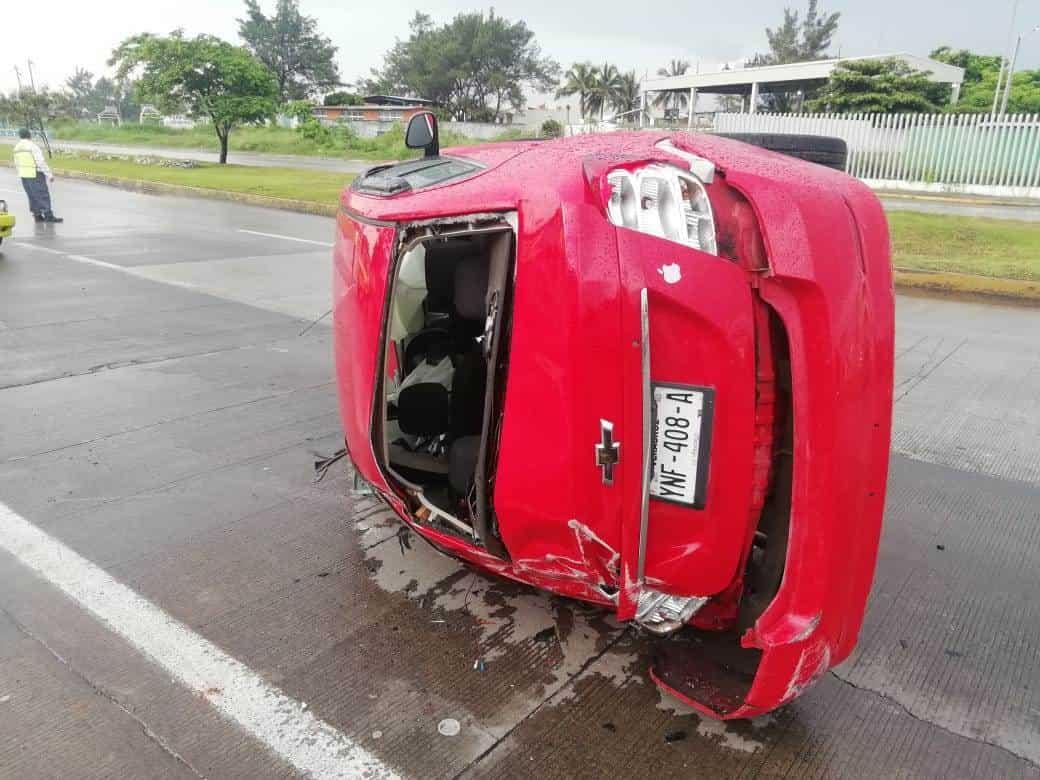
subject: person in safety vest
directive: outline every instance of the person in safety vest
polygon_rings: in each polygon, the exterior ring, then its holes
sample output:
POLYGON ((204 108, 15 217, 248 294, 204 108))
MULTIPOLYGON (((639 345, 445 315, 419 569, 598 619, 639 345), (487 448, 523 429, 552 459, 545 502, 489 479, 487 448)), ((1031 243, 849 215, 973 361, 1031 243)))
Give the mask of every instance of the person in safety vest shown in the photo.
POLYGON ((53 182, 53 175, 39 146, 31 140, 31 132, 23 127, 18 133, 20 139, 13 149, 13 162, 29 200, 30 209, 36 222, 59 223, 64 221, 53 214, 48 184, 48 180, 53 182))

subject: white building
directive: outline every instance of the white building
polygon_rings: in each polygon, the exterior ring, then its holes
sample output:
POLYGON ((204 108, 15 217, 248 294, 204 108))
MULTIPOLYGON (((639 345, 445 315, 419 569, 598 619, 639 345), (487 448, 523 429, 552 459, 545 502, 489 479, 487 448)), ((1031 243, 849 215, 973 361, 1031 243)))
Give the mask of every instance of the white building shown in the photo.
POLYGON ((665 91, 689 91, 688 112, 691 124, 696 110, 697 99, 699 94, 740 95, 749 112, 755 113, 759 95, 774 92, 794 92, 818 88, 827 82, 832 72, 840 63, 861 60, 895 59, 903 62, 914 70, 928 73, 930 80, 939 83, 949 83, 952 87, 951 103, 957 100, 964 75, 964 69, 931 59, 907 54, 893 54, 862 57, 838 58, 778 65, 742 68, 705 73, 688 73, 680 75, 645 79, 641 86, 641 100, 645 107, 649 102, 648 94, 665 91))

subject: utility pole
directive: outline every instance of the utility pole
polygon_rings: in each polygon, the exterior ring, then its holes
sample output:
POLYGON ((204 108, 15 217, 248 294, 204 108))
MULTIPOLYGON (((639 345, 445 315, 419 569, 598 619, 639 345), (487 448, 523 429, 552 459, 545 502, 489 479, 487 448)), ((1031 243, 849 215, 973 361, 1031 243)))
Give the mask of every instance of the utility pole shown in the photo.
MULTIPOLYGON (((1010 81, 1010 75, 1006 70, 1007 59, 1006 54, 1001 56, 1001 65, 998 75, 996 87, 991 111, 991 115, 996 115, 999 103, 1003 83, 1006 74, 1008 84, 1010 81)), ((1019 0, 1013 0, 1011 17, 1005 49, 1005 53, 1010 50, 1014 33, 1016 19, 1019 0)))
POLYGON ((1014 71, 1022 39, 1022 35, 1019 35, 1011 58, 1008 70, 1005 87, 1000 110, 1000 115, 1003 116, 1007 111, 1007 107, 1012 86, 1014 71))
MULTIPOLYGON (((48 157, 52 157, 53 153, 46 132, 42 119, 39 113, 37 104, 35 114, 36 124, 38 125, 40 136, 44 143, 48 157)), ((37 97, 33 71, 33 63, 30 58, 27 62, 30 82, 33 98, 37 97)))
MULTIPOLYGON (((1014 71, 1023 38, 1023 34, 1019 34, 1017 38, 1013 54, 1011 59, 1000 111, 1001 115, 1006 114, 1009 99, 1013 84, 1013 79, 1014 71)), ((1040 31, 1040 24, 1030 31, 1034 33, 1040 31)))

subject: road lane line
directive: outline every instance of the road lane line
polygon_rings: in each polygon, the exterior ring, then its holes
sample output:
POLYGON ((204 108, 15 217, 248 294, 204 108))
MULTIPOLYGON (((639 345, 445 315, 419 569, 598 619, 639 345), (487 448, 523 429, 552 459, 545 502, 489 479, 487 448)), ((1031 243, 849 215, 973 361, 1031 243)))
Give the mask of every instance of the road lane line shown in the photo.
POLYGON ((31 250, 44 252, 60 256, 73 261, 92 265, 112 270, 120 271, 134 275, 140 275, 132 268, 99 260, 96 259, 30 243, 20 241, 15 244, 21 248, 27 248, 31 250))
POLYGON ((0 502, 0 546, 94 615, 111 630, 120 635, 225 716, 260 741, 297 770, 315 778, 373 777, 394 778, 396 774, 376 757, 323 720, 308 712, 304 705, 263 680, 257 674, 123 584, 0 502))
POLYGON ((301 238, 246 229, 238 229, 238 232, 260 236, 280 239, 318 245, 326 247, 332 247, 334 243, 301 238))
POLYGON ((65 257, 70 260, 114 270, 129 272, 127 267, 79 255, 65 253, 65 257))
POLYGON ((26 248, 32 251, 40 251, 46 253, 62 256, 66 256, 68 254, 64 251, 42 246, 36 244, 25 242, 20 240, 16 240, 11 244, 20 248, 26 248))

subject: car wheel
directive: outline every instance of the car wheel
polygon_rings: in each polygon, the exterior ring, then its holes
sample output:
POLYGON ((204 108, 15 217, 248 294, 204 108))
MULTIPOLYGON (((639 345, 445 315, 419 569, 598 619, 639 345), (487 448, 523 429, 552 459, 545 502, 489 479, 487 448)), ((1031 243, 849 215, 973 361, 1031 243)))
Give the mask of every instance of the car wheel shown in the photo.
POLYGON ((718 133, 717 135, 746 143, 780 153, 817 163, 836 170, 844 171, 847 157, 847 145, 843 139, 835 137, 795 134, 757 133, 718 133))

